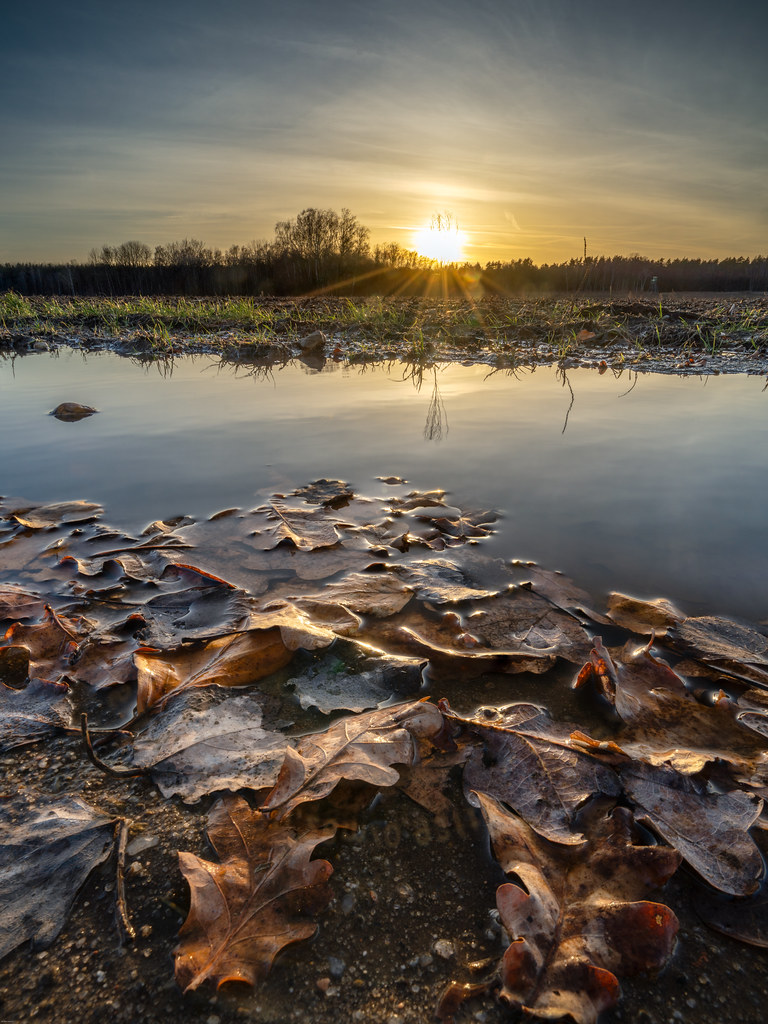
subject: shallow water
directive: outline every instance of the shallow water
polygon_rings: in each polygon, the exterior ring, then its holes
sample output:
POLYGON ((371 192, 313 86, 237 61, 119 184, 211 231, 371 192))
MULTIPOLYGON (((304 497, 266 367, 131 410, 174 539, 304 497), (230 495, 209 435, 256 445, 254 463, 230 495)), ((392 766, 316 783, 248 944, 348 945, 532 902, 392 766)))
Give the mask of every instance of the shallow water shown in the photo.
POLYGON ((763 379, 752 376, 682 377, 571 370, 566 378, 546 366, 514 376, 479 366, 450 365, 410 378, 400 364, 352 367, 327 362, 320 373, 298 362, 258 373, 223 365, 210 357, 184 357, 169 366, 143 365, 107 352, 86 356, 70 351, 0 361, 0 428, 5 439, 1 492, 42 502, 81 498, 104 504, 105 522, 131 530, 182 512, 200 519, 229 506, 251 507, 265 496, 323 476, 345 479, 360 493, 387 493, 377 476, 400 475, 418 489, 440 487, 462 508, 494 507, 504 512, 497 534, 482 548, 487 555, 533 560, 568 573, 598 598, 611 589, 675 599, 689 614, 712 611, 760 620, 767 616, 763 582, 768 572, 768 447, 763 442, 768 405, 763 379), (45 415, 62 400, 97 406, 100 414, 71 424, 45 415))

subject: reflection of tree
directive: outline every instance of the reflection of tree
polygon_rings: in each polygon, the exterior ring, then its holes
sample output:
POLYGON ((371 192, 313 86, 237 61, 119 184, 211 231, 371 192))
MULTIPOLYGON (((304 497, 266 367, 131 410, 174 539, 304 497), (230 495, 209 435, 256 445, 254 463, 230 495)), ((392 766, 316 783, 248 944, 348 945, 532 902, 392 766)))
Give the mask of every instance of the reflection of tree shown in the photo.
POLYGON ((446 437, 449 431, 446 411, 439 388, 436 369, 435 367, 433 389, 428 409, 424 430, 424 436, 426 440, 432 440, 441 441, 444 430, 446 437))
POLYGON ((562 365, 557 368, 556 379, 560 382, 563 387, 567 387, 570 392, 570 403, 567 410, 561 434, 564 434, 567 428, 569 417, 575 401, 575 395, 565 369, 562 365))

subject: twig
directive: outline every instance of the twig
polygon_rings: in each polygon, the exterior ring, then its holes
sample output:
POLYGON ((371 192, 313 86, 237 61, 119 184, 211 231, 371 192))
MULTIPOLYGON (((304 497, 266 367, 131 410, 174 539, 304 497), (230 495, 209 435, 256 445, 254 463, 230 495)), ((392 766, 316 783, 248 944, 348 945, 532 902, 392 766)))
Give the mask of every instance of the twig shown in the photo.
POLYGON ((116 882, 116 913, 118 924, 127 939, 134 940, 136 935, 135 929, 131 923, 128 913, 125 895, 125 872, 126 852, 128 833, 128 825, 125 819, 121 820, 118 844, 116 882))
POLYGON ((81 714, 81 732, 85 743, 87 754, 92 763, 106 773, 115 777, 136 777, 146 775, 146 769, 142 768, 115 768, 109 765, 99 758, 93 749, 91 740, 88 729, 87 713, 81 714))

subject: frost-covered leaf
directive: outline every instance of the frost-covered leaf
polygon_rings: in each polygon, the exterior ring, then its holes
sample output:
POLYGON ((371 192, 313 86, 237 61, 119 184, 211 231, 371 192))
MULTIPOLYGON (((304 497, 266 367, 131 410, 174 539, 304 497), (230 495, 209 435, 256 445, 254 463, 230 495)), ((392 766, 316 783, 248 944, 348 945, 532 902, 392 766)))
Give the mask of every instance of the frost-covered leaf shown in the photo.
POLYGON ((262 728, 262 706, 257 696, 252 694, 221 699, 209 691, 199 692, 188 691, 170 700, 161 713, 151 718, 146 727, 134 741, 132 764, 151 769, 152 777, 165 797, 179 796, 187 802, 192 803, 217 790, 260 789, 272 788, 277 778, 287 744, 284 734, 262 728))
POLYGON ((70 661, 83 637, 87 628, 86 622, 79 618, 68 618, 58 614, 47 604, 42 622, 34 624, 15 623, 6 631, 2 642, 8 646, 25 647, 29 653, 28 676, 56 679, 66 672, 70 661))
POLYGON ((276 785, 262 806, 262 810, 280 810, 282 818, 294 807, 305 801, 318 800, 329 794, 342 779, 362 781, 375 786, 392 786, 399 780, 399 774, 393 765, 411 765, 417 756, 419 739, 437 735, 443 727, 443 716, 434 704, 418 701, 393 706, 336 721, 324 732, 303 737, 294 750, 289 748, 276 785))
POLYGON ((513 576, 515 583, 521 586, 527 585, 537 594, 563 610, 580 617, 585 616, 593 621, 605 624, 610 620, 594 609, 591 596, 561 572, 545 569, 533 562, 525 562, 516 560, 509 563, 509 571, 513 576))
POLYGON ((737 896, 747 896, 757 889, 764 872, 763 858, 748 831, 760 815, 763 804, 762 800, 742 792, 719 793, 710 791, 690 777, 665 766, 658 767, 635 761, 618 767, 625 792, 638 809, 638 820, 649 823, 708 882, 721 891, 737 896))
MULTIPOLYGON (((591 797, 601 794, 617 797, 621 791, 621 785, 615 773, 608 767, 569 745, 568 738, 575 726, 553 722, 545 710, 530 704, 515 704, 500 710, 497 715, 484 714, 481 708, 472 719, 461 719, 470 732, 480 738, 483 746, 473 749, 465 768, 464 781, 466 790, 483 792, 509 805, 539 834, 555 842, 571 844, 580 842, 583 838, 574 821, 579 808, 591 797)), ((449 716, 449 721, 460 721, 456 716, 449 716)))
POLYGON ((680 856, 668 848, 643 845, 629 810, 615 807, 609 818, 595 812, 589 824, 589 842, 576 846, 563 846, 543 839, 520 819, 487 796, 478 795, 490 833, 494 854, 505 872, 522 884, 506 883, 499 888, 496 898, 501 920, 512 941, 503 957, 500 969, 502 998, 531 1017, 554 1020, 569 1016, 579 1024, 595 1024, 599 1012, 618 1003, 619 989, 616 975, 659 969, 673 952, 678 925, 675 915, 664 905, 644 900, 647 891, 663 884, 677 868, 680 856))
POLYGON ((42 796, 31 806, 2 803, 0 811, 0 958, 30 938, 38 946, 47 946, 56 938, 65 923, 78 891, 93 868, 109 856, 113 842, 115 821, 96 811, 78 797, 69 796, 52 799, 42 796))
POLYGON ((179 866, 192 891, 190 912, 181 929, 175 956, 176 980, 186 993, 208 980, 218 986, 234 981, 253 985, 266 976, 276 955, 288 944, 311 937, 317 928, 311 916, 323 908, 332 896, 326 883, 333 870, 326 860, 310 860, 315 847, 332 836, 335 829, 297 831, 253 811, 242 798, 230 796, 218 801, 209 814, 208 836, 222 863, 210 863, 190 853, 179 853, 179 866))
POLYGON ((669 631, 669 640, 675 648, 688 657, 693 657, 723 672, 758 683, 768 688, 768 637, 751 625, 718 616, 703 616, 684 620, 669 631))
POLYGON ((14 689, 0 682, 0 752, 5 752, 13 748, 44 738, 56 730, 69 725, 71 718, 71 708, 67 698, 68 686, 33 678, 24 689, 14 689))

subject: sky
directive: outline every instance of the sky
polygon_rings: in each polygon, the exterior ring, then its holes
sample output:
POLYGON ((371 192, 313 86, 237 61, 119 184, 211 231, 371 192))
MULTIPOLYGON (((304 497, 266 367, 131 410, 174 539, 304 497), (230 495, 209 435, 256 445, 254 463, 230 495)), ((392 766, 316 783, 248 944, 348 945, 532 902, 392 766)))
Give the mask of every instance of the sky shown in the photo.
POLYGON ((138 238, 151 246, 191 236, 219 248, 273 237, 275 223, 308 208, 349 209, 369 228, 372 244, 396 242, 407 249, 436 212, 450 211, 466 239, 465 256, 473 262, 530 258, 539 264, 582 257, 585 236, 590 256, 639 253, 653 258, 751 256, 768 253, 768 4, 763 0, 664 0, 217 0, 216 4, 189 0, 41 1, 4 6, 0 39, 0 262, 85 260, 90 249, 138 238))

